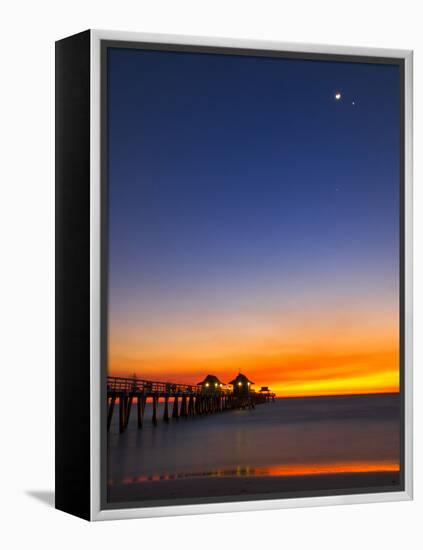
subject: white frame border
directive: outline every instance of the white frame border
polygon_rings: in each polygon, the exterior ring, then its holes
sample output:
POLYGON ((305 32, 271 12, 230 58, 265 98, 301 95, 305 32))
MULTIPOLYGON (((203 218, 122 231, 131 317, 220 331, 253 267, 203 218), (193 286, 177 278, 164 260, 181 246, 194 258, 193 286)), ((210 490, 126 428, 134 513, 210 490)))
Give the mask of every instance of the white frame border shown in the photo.
POLYGON ((413 387, 412 376, 413 332, 412 307, 413 303, 412 256, 412 216, 413 212, 412 193, 413 163, 413 51, 401 50, 264 41, 224 38, 142 33, 100 30, 91 30, 91 45, 90 174, 91 187, 90 250, 90 318, 91 340, 90 358, 91 372, 91 400, 90 404, 91 454, 91 520, 104 520, 154 517, 225 512, 269 510, 287 508, 409 500, 413 499, 413 387), (398 58, 405 61, 404 81, 405 169, 405 340, 404 390, 405 394, 405 491, 297 498, 220 503, 113 509, 102 510, 100 497, 101 477, 100 459, 101 455, 101 418, 99 406, 101 368, 100 367, 100 210, 101 168, 100 147, 101 141, 100 128, 101 114, 100 110, 101 82, 100 78, 101 54, 100 44, 102 40, 125 41, 218 47, 225 47, 308 53, 398 58))

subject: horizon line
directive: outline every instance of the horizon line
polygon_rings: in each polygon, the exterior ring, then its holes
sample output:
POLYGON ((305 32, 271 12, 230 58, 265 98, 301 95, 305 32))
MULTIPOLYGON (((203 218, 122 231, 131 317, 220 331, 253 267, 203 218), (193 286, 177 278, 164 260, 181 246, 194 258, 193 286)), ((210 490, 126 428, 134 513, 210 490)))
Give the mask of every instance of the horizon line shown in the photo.
MULTIPOLYGON (((305 393, 291 394, 287 395, 279 394, 272 390, 272 387, 268 384, 269 392, 274 394, 276 399, 286 399, 324 397, 335 397, 348 396, 350 397, 368 395, 377 395, 400 394, 401 392, 400 388, 394 388, 382 389, 377 391, 373 390, 368 390, 348 392, 332 393, 319 393, 313 394, 305 393)), ((159 382, 165 384, 171 384, 193 386, 199 386, 199 383, 176 382, 172 382, 168 380, 152 380, 148 379, 148 381, 155 382, 159 382)), ((106 376, 131 380, 134 379, 134 375, 141 380, 145 380, 135 373, 126 376, 107 373, 106 376)), ((261 384, 257 384, 258 387, 267 387, 261 384)), ((224 384, 224 386, 229 386, 232 384, 224 384)))

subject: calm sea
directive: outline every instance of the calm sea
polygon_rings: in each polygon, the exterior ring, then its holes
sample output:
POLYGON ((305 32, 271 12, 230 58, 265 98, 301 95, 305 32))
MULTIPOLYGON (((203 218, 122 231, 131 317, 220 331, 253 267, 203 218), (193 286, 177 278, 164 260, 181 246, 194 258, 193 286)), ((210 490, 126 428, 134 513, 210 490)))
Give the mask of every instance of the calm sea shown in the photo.
POLYGON ((124 434, 118 434, 118 415, 116 410, 109 435, 108 452, 108 482, 114 485, 151 479, 170 479, 222 475, 289 475, 297 473, 321 473, 327 471, 352 471, 390 469, 398 466, 400 455, 400 399, 398 394, 279 399, 274 402, 260 405, 253 410, 239 410, 185 419, 172 420, 167 424, 162 421, 162 404, 159 408, 159 422, 155 428, 151 421, 151 406, 147 403, 143 430, 137 430, 135 405, 133 408, 128 428, 124 434))

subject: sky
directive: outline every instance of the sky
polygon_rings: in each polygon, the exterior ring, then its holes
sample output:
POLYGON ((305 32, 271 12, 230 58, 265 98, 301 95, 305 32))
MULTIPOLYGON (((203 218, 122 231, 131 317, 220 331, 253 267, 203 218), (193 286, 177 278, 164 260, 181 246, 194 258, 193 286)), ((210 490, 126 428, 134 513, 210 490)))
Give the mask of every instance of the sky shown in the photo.
POLYGON ((109 374, 196 384, 211 372, 227 383, 241 370, 259 387, 266 384, 280 396, 347 394, 399 391, 399 270, 400 78, 398 66, 389 65, 110 48, 108 55, 108 220, 109 224, 108 367, 109 374))

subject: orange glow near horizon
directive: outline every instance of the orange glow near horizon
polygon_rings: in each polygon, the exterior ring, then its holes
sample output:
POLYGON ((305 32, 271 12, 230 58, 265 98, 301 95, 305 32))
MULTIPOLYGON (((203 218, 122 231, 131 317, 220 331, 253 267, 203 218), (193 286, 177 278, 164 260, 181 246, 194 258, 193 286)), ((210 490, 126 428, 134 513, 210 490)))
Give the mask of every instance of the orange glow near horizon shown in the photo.
POLYGON ((208 373, 215 374, 226 384, 241 370, 254 382, 257 390, 262 386, 267 386, 280 397, 288 397, 399 392, 399 349, 383 350, 368 350, 359 352, 321 349, 283 350, 270 352, 256 352, 217 356, 205 354, 203 360, 195 354, 184 353, 152 354, 135 354, 131 357, 114 354, 109 357, 109 374, 116 376, 130 376, 135 374, 140 378, 190 384, 198 384, 208 373))
POLYGON ((347 358, 340 356, 331 358, 312 356, 301 364, 294 362, 286 361, 286 366, 255 368, 251 365, 247 367, 240 367, 236 361, 232 368, 223 368, 217 365, 206 365, 204 369, 198 368, 184 370, 182 365, 173 371, 159 368, 153 369, 137 368, 137 361, 119 361, 118 357, 111 363, 117 365, 109 369, 109 374, 113 376, 131 376, 135 373, 140 378, 169 382, 192 384, 197 384, 209 373, 215 374, 225 383, 235 376, 239 370, 246 373, 255 383, 254 388, 258 391, 261 386, 268 386, 279 397, 293 397, 327 395, 339 395, 381 393, 394 393, 399 391, 399 370, 394 361, 396 353, 388 354, 368 354, 365 362, 362 356, 355 358, 347 358), (384 358, 391 355, 391 361, 382 362, 384 358), (328 364, 324 366, 318 365, 326 360, 328 364))
POLYGON ((110 375, 127 377, 136 374, 138 378, 178 383, 197 384, 208 374, 214 374, 227 384, 240 370, 255 383, 254 388, 259 390, 261 386, 267 386, 280 397, 382 393, 399 392, 399 349, 398 306, 384 295, 377 297, 367 297, 351 301, 325 295, 315 302, 297 302, 284 310, 281 305, 265 303, 261 309, 255 301, 248 314, 242 315, 233 305, 213 304, 214 309, 200 312, 187 310, 182 317, 178 306, 178 312, 140 322, 136 311, 124 319, 115 313, 110 317, 108 371, 110 375))

